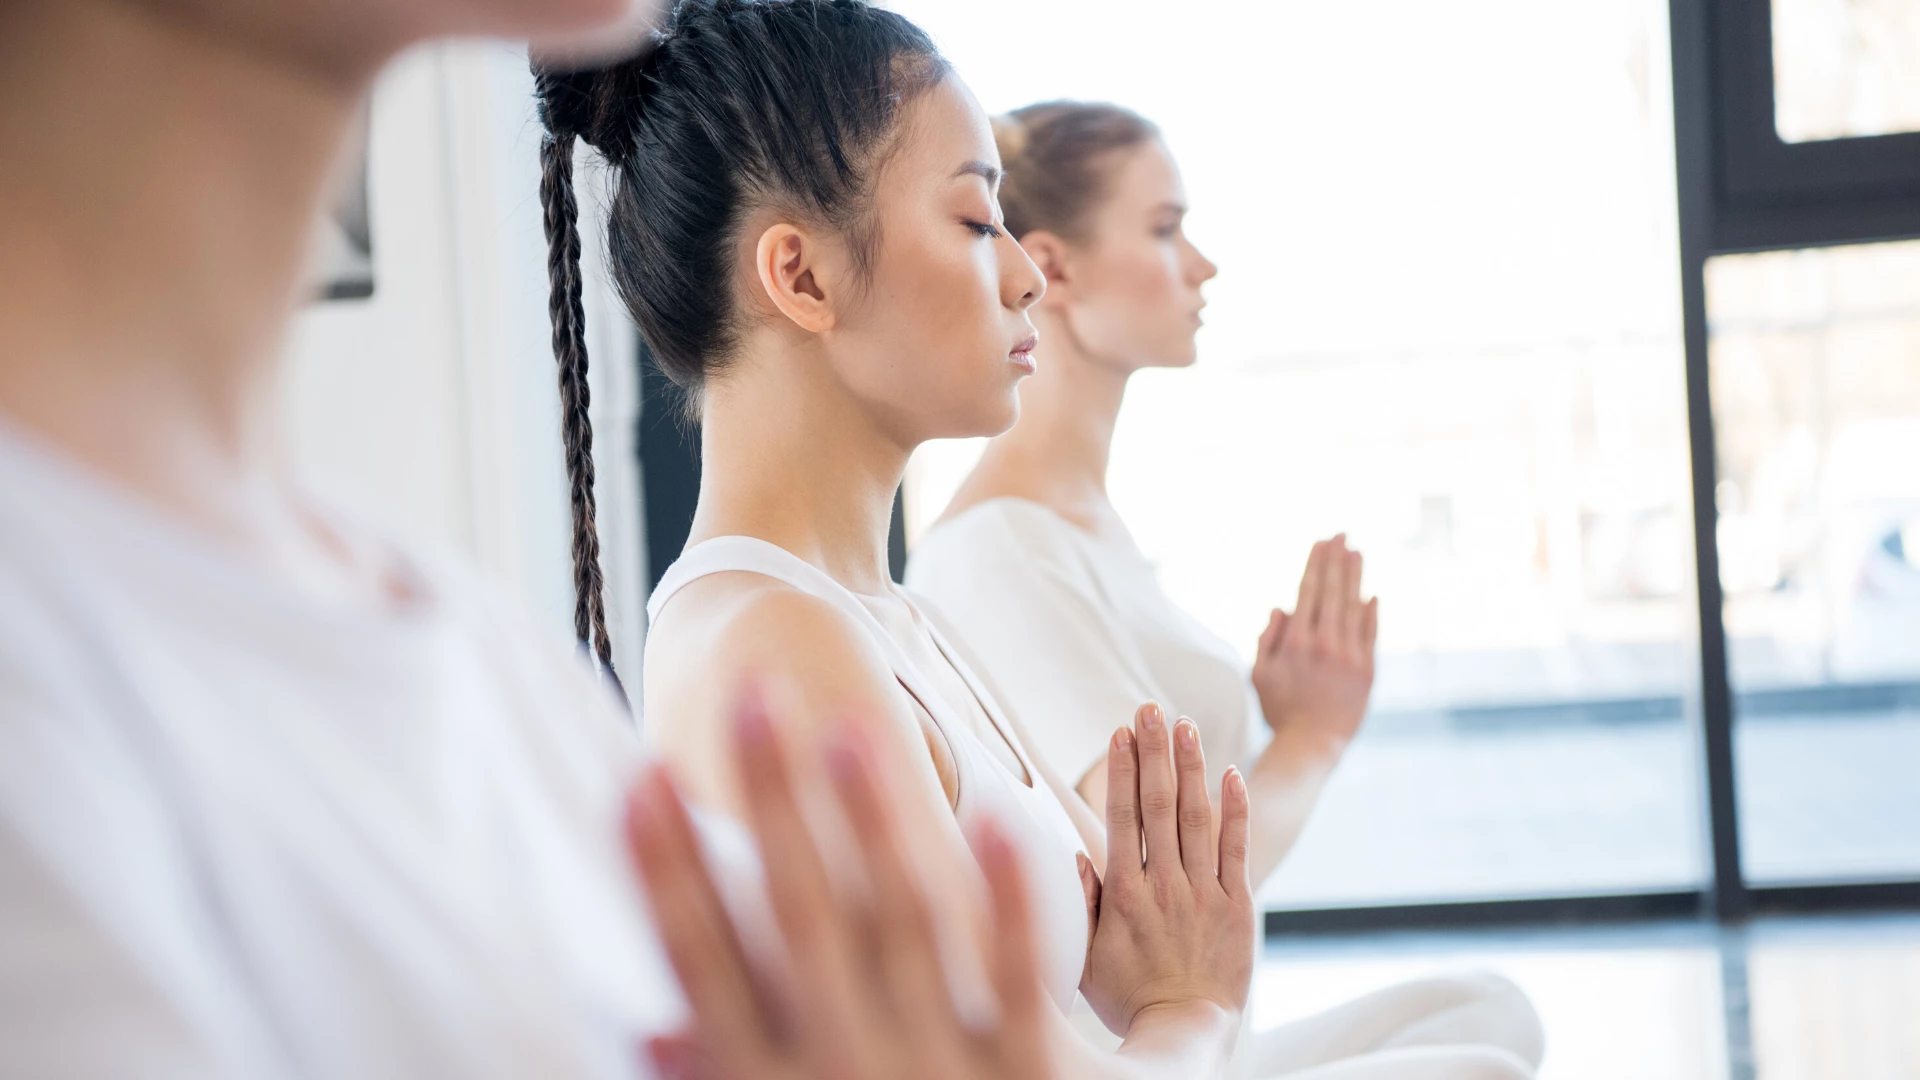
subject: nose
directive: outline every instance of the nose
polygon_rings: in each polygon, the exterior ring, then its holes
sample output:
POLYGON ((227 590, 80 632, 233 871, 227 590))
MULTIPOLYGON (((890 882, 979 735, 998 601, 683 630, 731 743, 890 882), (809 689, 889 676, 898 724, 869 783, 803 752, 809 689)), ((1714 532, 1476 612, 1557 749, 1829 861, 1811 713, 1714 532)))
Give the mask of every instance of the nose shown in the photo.
POLYGON ((1009 236, 1004 236, 1001 241, 1012 249, 1002 261, 1002 304, 1016 311, 1023 312, 1033 306, 1045 293, 1047 286, 1045 277, 1033 260, 1018 243, 1009 236))
POLYGON ((1193 271, 1195 284, 1202 284, 1218 276, 1218 266, 1212 262, 1196 247, 1190 245, 1193 261, 1193 271))

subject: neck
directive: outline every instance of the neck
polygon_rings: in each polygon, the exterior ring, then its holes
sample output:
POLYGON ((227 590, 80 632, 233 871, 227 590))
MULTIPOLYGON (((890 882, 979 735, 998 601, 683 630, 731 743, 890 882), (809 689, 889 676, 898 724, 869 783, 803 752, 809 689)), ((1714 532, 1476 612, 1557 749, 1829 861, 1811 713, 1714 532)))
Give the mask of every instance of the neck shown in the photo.
POLYGON ((708 388, 702 420, 703 448, 700 493, 689 544, 721 535, 748 535, 774 543, 815 565, 855 592, 877 594, 889 586, 887 544, 893 501, 913 446, 878 426, 841 387, 803 376, 821 367, 784 357, 742 357, 735 373, 708 388))
POLYGON ((1106 481, 1115 427, 1131 372, 1090 354, 1057 319, 1039 317, 1041 348, 1036 354, 1036 374, 1021 387, 1021 421, 990 444, 984 461, 1002 475, 1017 476, 1043 501, 1065 510, 1102 506, 1107 502, 1106 481))
POLYGON ((230 533, 258 536, 262 495, 273 491, 278 462, 276 360, 283 329, 298 298, 310 235, 337 151, 346 136, 365 80, 330 79, 151 13, 144 6, 79 0, 23 1, 0 7, 0 261, 0 416, 179 514, 230 533))

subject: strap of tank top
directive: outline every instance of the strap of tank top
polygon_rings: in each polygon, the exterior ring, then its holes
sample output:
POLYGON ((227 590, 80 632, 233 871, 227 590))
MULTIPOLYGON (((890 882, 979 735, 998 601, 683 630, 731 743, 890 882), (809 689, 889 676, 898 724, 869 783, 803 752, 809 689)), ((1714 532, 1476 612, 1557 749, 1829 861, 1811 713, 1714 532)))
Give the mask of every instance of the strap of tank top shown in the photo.
POLYGON ((973 670, 968 651, 955 645, 957 635, 947 633, 952 625, 929 599, 911 591, 903 589, 908 601, 917 611, 921 623, 928 632, 936 647, 963 681, 998 734, 1021 764, 1035 790, 1042 783, 1040 775, 1020 736, 1018 725, 1013 723, 985 683, 973 670))
MULTIPOLYGON (((898 682, 924 708, 944 735, 958 767, 969 752, 962 747, 970 742, 981 755, 987 753, 967 724, 954 725, 945 713, 952 708, 857 596, 826 573, 778 545, 753 537, 736 535, 711 538, 686 550, 662 577, 647 605, 650 623, 677 592, 698 579, 717 573, 746 572, 766 576, 836 605, 858 621, 882 648, 898 682)), ((1037 790, 1042 782, 1033 761, 970 669, 934 623, 921 611, 921 623, 933 637, 936 647, 957 672, 1023 768, 1030 783, 1021 786, 1037 790)), ((920 599, 908 593, 908 602, 918 608, 920 599)), ((964 774, 960 780, 963 794, 969 787, 964 774)))

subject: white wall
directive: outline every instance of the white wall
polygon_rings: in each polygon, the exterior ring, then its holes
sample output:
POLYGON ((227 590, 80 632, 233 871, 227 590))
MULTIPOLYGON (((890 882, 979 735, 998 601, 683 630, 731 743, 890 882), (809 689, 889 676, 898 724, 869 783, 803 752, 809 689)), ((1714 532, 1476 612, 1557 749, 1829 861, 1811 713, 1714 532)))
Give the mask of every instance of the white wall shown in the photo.
MULTIPOLYGON (((462 550, 513 592, 556 637, 572 638, 568 513, 558 427, 559 409, 547 311, 545 248, 538 195, 538 128, 524 51, 495 43, 436 45, 405 58, 376 88, 371 115, 369 179, 375 270, 373 299, 317 304, 300 316, 292 339, 288 400, 296 459, 320 484, 381 516, 409 538, 462 550)), ((644 545, 633 437, 637 404, 631 330, 605 283, 597 219, 602 178, 597 168, 580 169, 589 288, 587 297, 601 533, 617 664, 636 689, 643 629, 644 545)))

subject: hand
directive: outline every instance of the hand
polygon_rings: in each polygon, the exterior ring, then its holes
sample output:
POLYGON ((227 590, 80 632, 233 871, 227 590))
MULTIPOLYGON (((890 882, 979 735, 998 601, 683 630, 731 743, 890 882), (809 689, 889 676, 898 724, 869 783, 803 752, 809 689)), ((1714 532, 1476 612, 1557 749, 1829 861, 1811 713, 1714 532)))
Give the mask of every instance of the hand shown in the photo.
POLYGON ((669 958, 683 985, 693 1016, 690 1032, 656 1041, 648 1048, 659 1074, 679 1080, 963 1080, 1044 1080, 1054 1075, 1042 1020, 1052 1005, 1041 987, 1026 890, 1015 855, 1004 835, 989 830, 981 838, 981 864, 989 889, 992 924, 983 965, 998 1001, 997 1017, 964 1023, 954 1003, 935 928, 938 918, 910 869, 905 843, 885 798, 870 746, 851 730, 829 752, 830 771, 857 845, 865 899, 859 904, 836 903, 837 889, 799 807, 820 800, 788 765, 763 705, 749 701, 737 717, 736 756, 780 934, 790 959, 777 979, 748 959, 702 858, 683 802, 664 770, 654 767, 644 776, 631 801, 629 836, 669 958))
POLYGON ((1159 706, 1149 703, 1136 714, 1138 733, 1121 727, 1109 745, 1107 798, 1108 856, 1104 883, 1082 863, 1093 929, 1081 990, 1107 1027, 1123 1037, 1146 1013, 1204 1002, 1235 1014, 1244 1010, 1250 985, 1255 946, 1255 917, 1247 866, 1249 806, 1245 784, 1237 770, 1229 769, 1222 784, 1221 822, 1216 859, 1204 761, 1196 726, 1184 717, 1174 726, 1171 750, 1166 720, 1159 706))
POLYGON ((1337 755, 1350 742, 1364 716, 1373 681, 1378 600, 1359 601, 1363 562, 1360 553, 1348 550, 1344 535, 1314 544, 1300 586, 1297 605, 1293 616, 1275 608, 1259 641, 1252 678, 1265 718, 1277 737, 1289 734, 1337 755))

